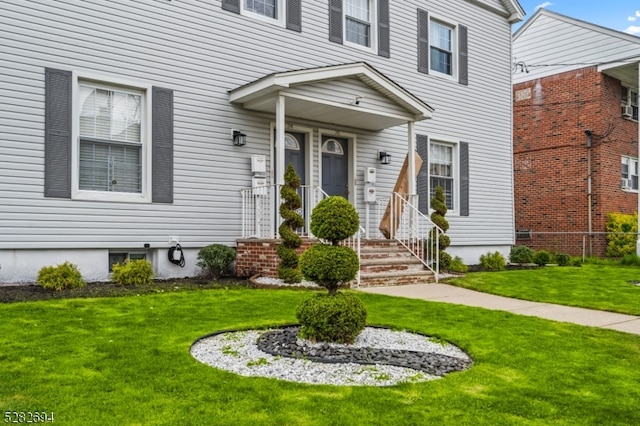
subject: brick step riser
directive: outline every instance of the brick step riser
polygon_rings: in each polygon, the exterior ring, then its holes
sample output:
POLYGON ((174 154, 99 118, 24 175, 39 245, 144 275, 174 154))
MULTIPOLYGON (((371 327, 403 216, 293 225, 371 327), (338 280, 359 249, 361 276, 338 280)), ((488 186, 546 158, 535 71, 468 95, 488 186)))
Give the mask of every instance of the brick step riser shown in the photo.
POLYGON ((360 257, 363 261, 370 260, 384 260, 386 259, 395 261, 399 259, 410 260, 415 258, 411 253, 407 252, 403 253, 361 253, 360 257))
POLYGON ((425 271, 424 266, 420 263, 418 264, 408 264, 386 265, 361 265, 360 269, 362 273, 380 273, 405 272, 412 271, 418 274, 425 271))
POLYGON ((360 283, 360 287, 368 287, 385 286, 400 285, 413 284, 434 282, 435 280, 432 274, 427 274, 423 275, 402 276, 394 277, 366 278, 362 278, 360 283))

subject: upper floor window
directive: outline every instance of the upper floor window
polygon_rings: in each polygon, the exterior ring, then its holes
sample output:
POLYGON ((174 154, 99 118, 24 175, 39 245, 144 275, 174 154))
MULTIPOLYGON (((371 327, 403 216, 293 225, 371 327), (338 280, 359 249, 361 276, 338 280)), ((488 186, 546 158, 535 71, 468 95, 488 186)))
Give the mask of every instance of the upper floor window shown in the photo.
POLYGON ((80 83, 79 88, 79 151, 78 162, 79 190, 113 192, 142 193, 143 161, 143 124, 144 92, 80 83))
POLYGON ((371 0, 345 0, 345 41, 367 47, 371 47, 372 35, 372 4, 371 0))
POLYGON ((430 70, 453 76, 453 52, 454 46, 453 39, 454 29, 450 26, 437 21, 432 20, 430 23, 430 70))
POLYGON ((621 185, 622 189, 629 190, 638 190, 638 159, 626 156, 622 156, 622 166, 621 170, 622 180, 621 185))
POLYGON ((634 120, 638 120, 638 91, 624 86, 622 86, 621 95, 621 99, 622 117, 629 118, 634 120))
POLYGON ((466 26, 449 22, 443 19, 434 17, 427 11, 418 8, 417 14, 418 40, 417 62, 419 72, 427 74, 433 74, 456 80, 461 84, 468 85, 468 31, 466 26))
POLYGON ((254 18, 285 27, 294 31, 301 32, 302 17, 301 10, 301 0, 221 0, 222 9, 239 14, 250 16, 254 18))
POLYGON ((336 43, 347 44, 374 52, 383 57, 390 57, 390 25, 389 0, 329 0, 329 40, 336 43))

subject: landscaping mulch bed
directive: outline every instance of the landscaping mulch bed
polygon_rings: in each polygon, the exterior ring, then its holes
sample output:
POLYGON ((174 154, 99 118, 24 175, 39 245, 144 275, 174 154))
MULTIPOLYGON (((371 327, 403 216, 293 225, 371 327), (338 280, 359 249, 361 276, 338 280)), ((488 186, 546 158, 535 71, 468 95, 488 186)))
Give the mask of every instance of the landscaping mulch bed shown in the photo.
POLYGON ((197 290, 236 287, 250 287, 249 281, 235 278, 221 278, 215 281, 199 278, 186 278, 171 280, 156 280, 152 285, 128 286, 119 285, 111 282, 98 282, 88 283, 86 287, 77 289, 70 289, 59 291, 45 289, 34 284, 14 285, 0 285, 0 303, 6 303, 55 299, 74 298, 111 297, 134 295, 197 290))

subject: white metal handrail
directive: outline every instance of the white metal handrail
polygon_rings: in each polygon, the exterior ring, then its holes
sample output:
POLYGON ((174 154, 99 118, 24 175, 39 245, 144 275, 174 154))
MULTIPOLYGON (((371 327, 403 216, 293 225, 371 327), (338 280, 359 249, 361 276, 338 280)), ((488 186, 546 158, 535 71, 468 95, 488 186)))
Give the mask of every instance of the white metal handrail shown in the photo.
POLYGON ((390 212, 391 233, 392 237, 404 246, 430 270, 435 274, 436 283, 438 282, 439 272, 439 241, 443 231, 416 207, 411 201, 411 196, 404 194, 399 194, 394 192, 389 200, 390 212), (397 224, 397 229, 393 229, 395 224, 397 224))

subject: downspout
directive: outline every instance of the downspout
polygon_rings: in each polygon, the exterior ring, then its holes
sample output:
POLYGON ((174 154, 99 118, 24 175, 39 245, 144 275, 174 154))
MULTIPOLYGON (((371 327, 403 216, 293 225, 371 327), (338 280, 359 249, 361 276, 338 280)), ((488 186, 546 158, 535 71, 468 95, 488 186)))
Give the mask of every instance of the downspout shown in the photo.
POLYGON ((588 171, 587 180, 588 214, 588 226, 589 248, 589 255, 591 258, 593 251, 592 234, 593 230, 592 217, 592 171, 591 162, 592 140, 592 131, 588 129, 584 131, 587 137, 587 165, 588 171))

